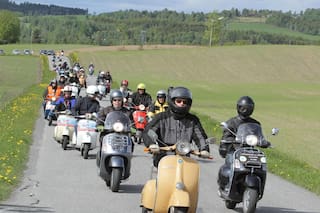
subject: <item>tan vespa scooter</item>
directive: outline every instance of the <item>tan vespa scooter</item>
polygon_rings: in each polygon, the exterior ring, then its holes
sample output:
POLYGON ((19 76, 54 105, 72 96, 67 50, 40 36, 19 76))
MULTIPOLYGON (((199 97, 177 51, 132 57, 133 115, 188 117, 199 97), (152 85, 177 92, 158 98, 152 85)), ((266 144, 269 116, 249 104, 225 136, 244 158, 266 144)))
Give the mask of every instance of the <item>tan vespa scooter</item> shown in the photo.
MULTIPOLYGON (((145 213, 149 212, 160 213, 195 213, 197 208, 198 196, 198 185, 200 169, 198 161, 188 156, 191 154, 201 157, 200 152, 192 150, 192 145, 188 142, 178 142, 172 146, 160 147, 161 152, 174 153, 173 155, 168 155, 162 158, 159 163, 158 168, 157 178, 149 180, 144 187, 141 194, 141 202, 142 212, 145 213)), ((149 130, 148 135, 155 141, 159 141, 157 135, 154 131, 149 130)), ((147 147, 144 151, 151 152, 151 150, 147 147)))

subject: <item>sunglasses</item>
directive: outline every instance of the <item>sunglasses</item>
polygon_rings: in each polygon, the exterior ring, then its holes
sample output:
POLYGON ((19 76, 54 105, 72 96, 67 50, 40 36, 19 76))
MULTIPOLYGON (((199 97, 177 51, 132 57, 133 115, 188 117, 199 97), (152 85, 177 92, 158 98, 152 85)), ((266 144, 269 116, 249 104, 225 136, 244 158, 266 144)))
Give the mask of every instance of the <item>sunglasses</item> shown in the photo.
POLYGON ((182 104, 187 104, 187 100, 183 99, 175 99, 175 103, 179 104, 184 103, 182 104))
POLYGON ((121 99, 113 99, 113 102, 121 102, 123 100, 121 99))

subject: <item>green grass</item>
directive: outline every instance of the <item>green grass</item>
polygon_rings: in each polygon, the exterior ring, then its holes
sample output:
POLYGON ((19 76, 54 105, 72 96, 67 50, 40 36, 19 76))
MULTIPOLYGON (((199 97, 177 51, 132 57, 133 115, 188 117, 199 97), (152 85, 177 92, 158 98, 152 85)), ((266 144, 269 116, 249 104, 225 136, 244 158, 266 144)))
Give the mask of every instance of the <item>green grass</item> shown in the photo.
MULTIPOLYGON (((17 78, 12 82, 7 80, 3 82, 1 86, 5 86, 5 88, 10 88, 14 82, 19 83, 13 86, 20 88, 23 93, 18 93, 16 97, 2 98, 5 100, 10 100, 0 110, 0 130, 1 128, 0 140, 0 200, 3 200, 9 197, 11 191, 17 186, 20 181, 28 159, 29 148, 32 143, 32 134, 36 119, 39 115, 39 110, 42 100, 42 94, 49 79, 52 79, 54 73, 48 71, 48 68, 44 69, 43 81, 47 83, 42 84, 36 83, 37 81, 33 78, 33 85, 31 85, 32 78, 28 79, 25 73, 29 73, 29 76, 36 76, 40 68, 39 57, 35 60, 29 57, 30 63, 32 63, 38 68, 36 69, 32 66, 25 66, 25 63, 19 63, 20 61, 25 62, 24 58, 12 56, 15 60, 11 61, 10 56, 5 56, 8 69, 2 69, 4 66, 0 67, 0 72, 3 76, 4 72, 12 72, 13 77, 17 78), (10 69, 10 64, 13 67, 21 67, 18 69, 10 69)), ((48 63, 46 57, 42 57, 43 67, 48 67, 48 63)), ((5 96, 9 94, 6 92, 5 96)))
POLYGON ((231 30, 248 31, 264 32, 272 34, 280 34, 289 36, 300 37, 306 39, 315 41, 319 41, 320 40, 320 36, 315 36, 295 31, 290 30, 286 28, 279 27, 261 22, 247 22, 249 21, 243 22, 233 21, 227 24, 227 30, 231 30))

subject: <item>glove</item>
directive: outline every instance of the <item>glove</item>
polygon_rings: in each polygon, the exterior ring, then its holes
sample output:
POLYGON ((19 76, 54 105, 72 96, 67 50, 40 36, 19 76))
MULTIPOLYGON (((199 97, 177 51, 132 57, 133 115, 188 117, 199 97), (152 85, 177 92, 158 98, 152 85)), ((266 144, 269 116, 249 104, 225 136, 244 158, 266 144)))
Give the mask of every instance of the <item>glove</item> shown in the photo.
POLYGON ((204 150, 200 152, 200 157, 205 158, 209 158, 210 154, 208 151, 204 150))
POLYGON ((104 126, 103 125, 99 125, 98 127, 97 125, 97 129, 100 133, 101 132, 104 130, 104 126))
POLYGON ((153 153, 159 153, 160 152, 160 148, 159 145, 155 144, 151 144, 149 147, 150 151, 153 153))

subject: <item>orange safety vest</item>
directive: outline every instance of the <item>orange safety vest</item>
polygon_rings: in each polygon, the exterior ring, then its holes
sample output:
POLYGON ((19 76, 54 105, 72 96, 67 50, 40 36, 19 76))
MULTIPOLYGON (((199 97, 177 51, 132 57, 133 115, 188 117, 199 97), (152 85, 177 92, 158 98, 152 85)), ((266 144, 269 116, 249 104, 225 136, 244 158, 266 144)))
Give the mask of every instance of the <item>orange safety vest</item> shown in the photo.
POLYGON ((48 99, 52 99, 52 97, 56 97, 57 100, 59 98, 61 94, 61 90, 60 87, 56 87, 58 88, 55 90, 51 87, 53 86, 49 86, 48 89, 48 93, 46 98, 48 99))

